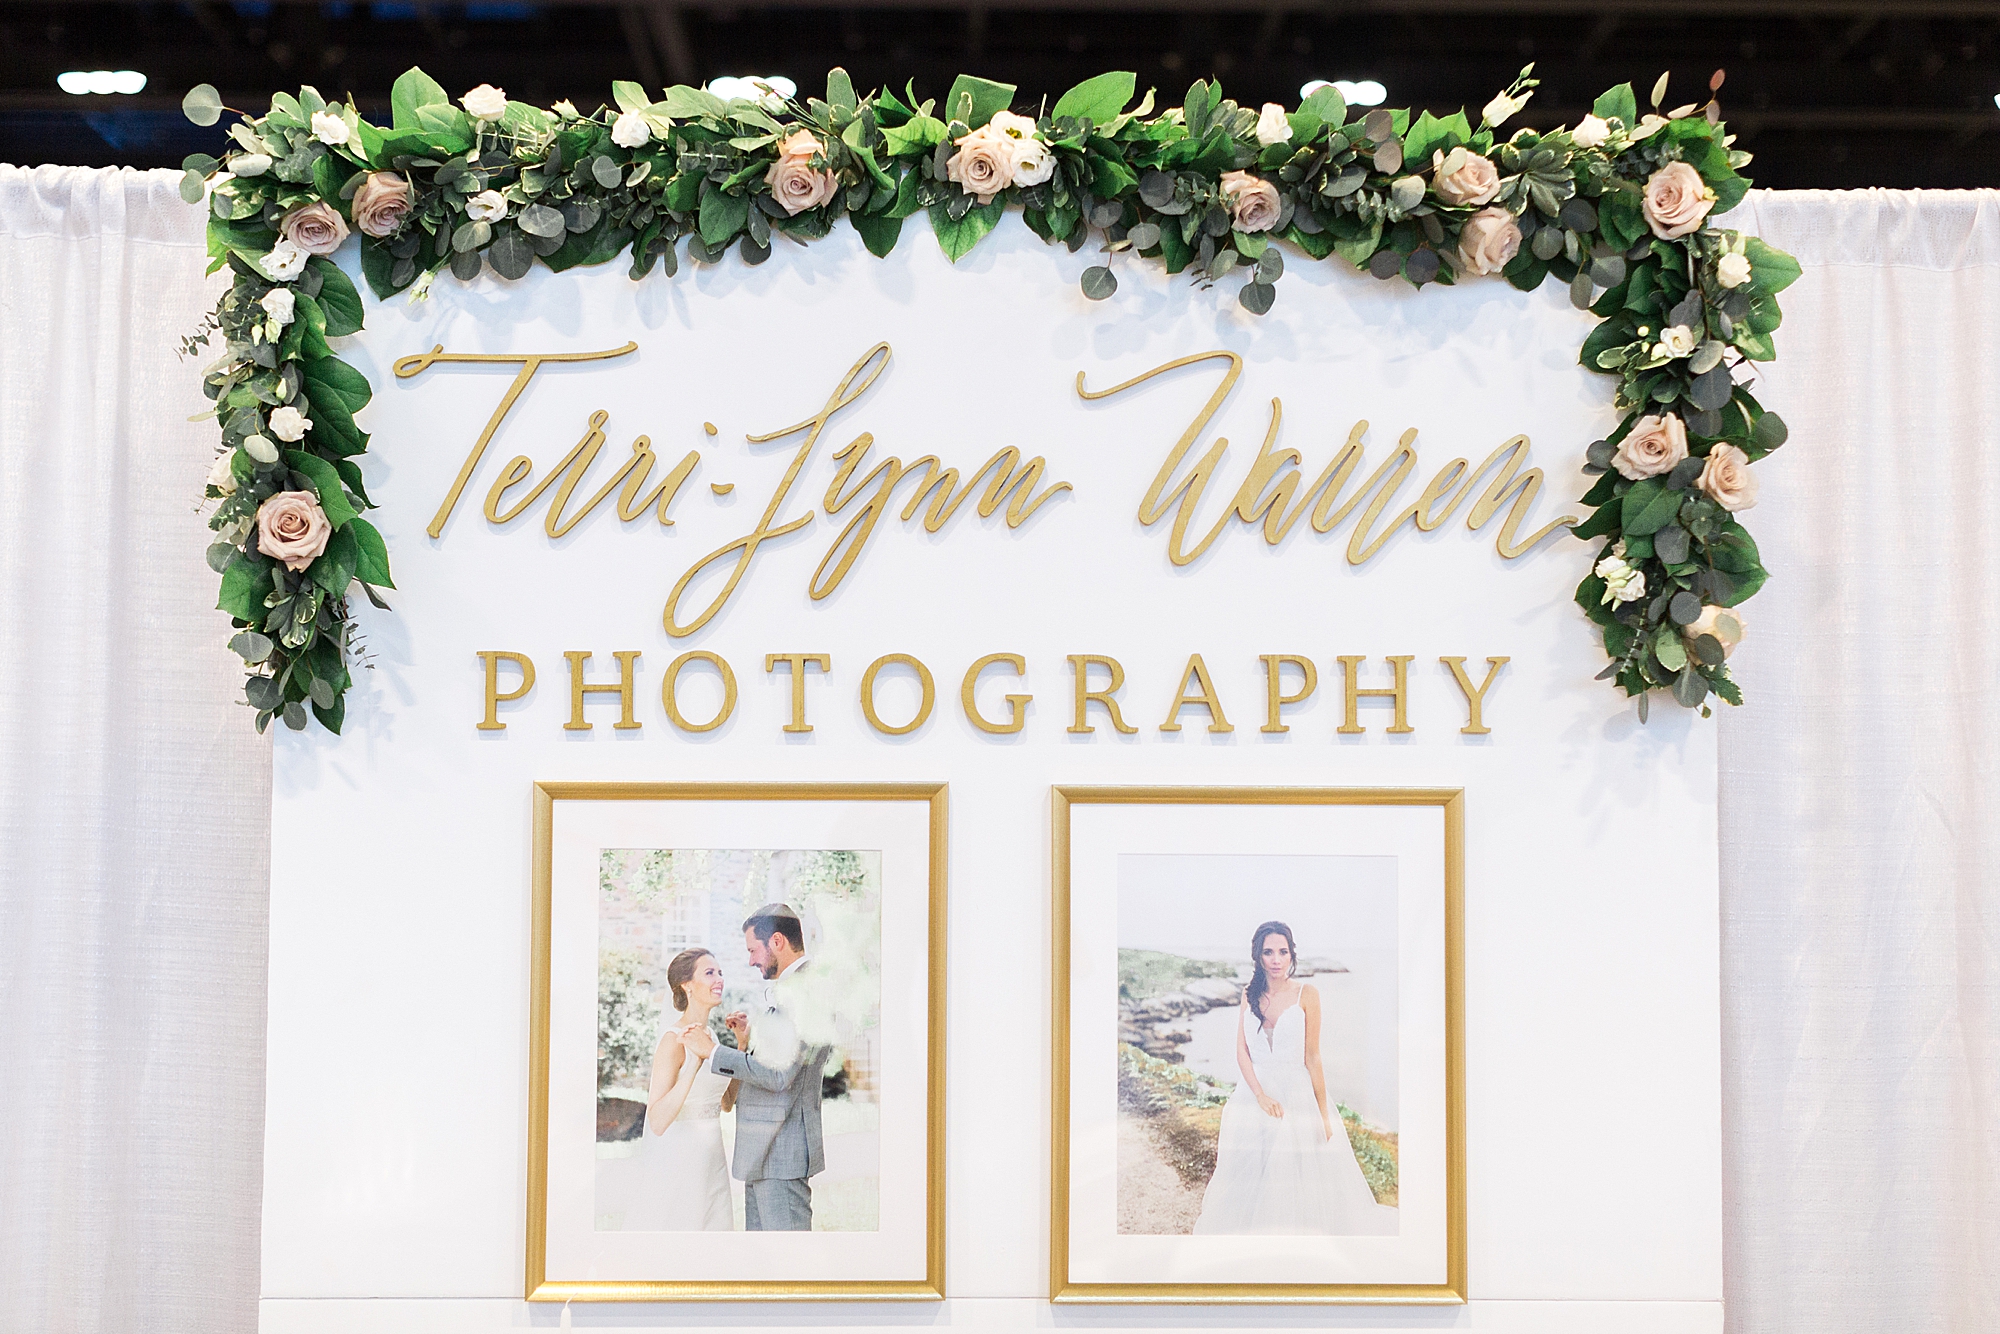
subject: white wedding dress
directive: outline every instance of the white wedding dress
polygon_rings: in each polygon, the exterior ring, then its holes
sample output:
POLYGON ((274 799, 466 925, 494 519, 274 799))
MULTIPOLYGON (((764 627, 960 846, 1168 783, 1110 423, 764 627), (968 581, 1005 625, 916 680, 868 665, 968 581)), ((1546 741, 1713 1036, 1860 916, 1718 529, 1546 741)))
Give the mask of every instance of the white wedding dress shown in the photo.
MULTIPOLYGON (((657 1135, 643 1129, 622 1230, 671 1231, 730 1231, 734 1226, 730 1186, 720 1124, 721 1101, 730 1081, 703 1065, 693 1076, 694 1082, 676 1119, 657 1135)), ((684 1049, 682 1075, 701 1058, 684 1049)))
POLYGON ((1222 1111, 1216 1164, 1193 1232, 1220 1235, 1395 1235, 1399 1230, 1397 1209, 1377 1204, 1356 1160, 1335 1108, 1333 1138, 1327 1138, 1305 1061, 1305 1015, 1297 1002, 1282 1012, 1268 1035, 1245 1010, 1247 1048, 1264 1094, 1282 1107, 1283 1117, 1271 1117, 1262 1110, 1248 1081, 1240 1081, 1222 1111))

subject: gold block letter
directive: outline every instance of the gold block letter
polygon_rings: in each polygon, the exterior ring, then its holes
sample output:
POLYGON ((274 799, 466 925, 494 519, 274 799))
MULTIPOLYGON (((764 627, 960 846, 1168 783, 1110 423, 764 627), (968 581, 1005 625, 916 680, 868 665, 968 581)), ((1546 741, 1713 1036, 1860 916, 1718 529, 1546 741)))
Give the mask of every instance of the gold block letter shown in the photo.
POLYGON ((1491 729, 1483 724, 1482 711, 1484 698, 1497 677, 1500 668, 1511 660, 1505 656, 1487 658, 1488 670, 1484 682, 1475 689, 1464 669, 1465 657, 1443 657, 1439 660, 1448 667, 1467 702, 1469 717, 1468 724, 1460 730, 1464 734, 1482 735, 1491 733, 1491 729))
POLYGON ((477 730, 505 730, 506 724, 497 719, 497 704, 520 699, 531 690, 535 682, 535 670, 532 662, 525 654, 505 651, 481 651, 476 655, 484 662, 485 682, 485 720, 475 725, 477 730), (499 663, 503 660, 513 662, 521 672, 521 681, 517 688, 504 695, 498 692, 499 663))
POLYGON ((1259 655, 1267 670, 1267 722, 1260 730, 1265 733, 1285 733, 1290 729, 1281 719, 1281 706, 1302 702, 1313 694, 1317 685, 1316 665, 1308 657, 1286 654, 1259 655), (1299 667, 1303 675, 1302 687, 1297 694, 1286 695, 1282 693, 1281 670, 1286 663, 1299 667))
POLYGON ((681 730, 698 733, 714 730, 731 717, 738 698, 737 685, 732 669, 725 660, 713 652, 697 650, 683 653, 670 664, 662 684, 662 702, 671 722, 681 730), (692 660, 705 661, 715 666, 720 674, 724 689, 723 703, 715 716, 706 723, 691 723, 679 710, 677 700, 677 681, 682 668, 692 660))
POLYGON ((1415 730, 1406 721, 1407 699, 1407 669, 1414 655, 1394 655, 1385 659, 1393 666, 1393 687, 1362 689, 1358 687, 1358 670, 1365 657, 1358 655, 1341 655, 1338 659, 1343 669, 1344 683, 1345 722, 1336 730, 1342 734, 1357 734, 1366 731, 1358 722, 1358 703, 1360 697, 1387 697, 1393 700, 1393 724, 1386 730, 1391 733, 1410 733, 1415 730))
POLYGON ((590 730, 592 725, 583 718, 585 695, 589 693, 617 693, 620 699, 621 717, 613 730, 633 730, 642 726, 634 717, 634 665, 641 654, 639 650, 615 651, 613 655, 619 663, 620 679, 617 684, 586 684, 584 680, 585 667, 592 655, 587 651, 567 651, 564 655, 569 665, 572 702, 571 717, 564 730, 590 730))
POLYGON ((866 670, 861 682, 860 699, 865 718, 877 730, 888 735, 904 735, 914 731, 925 723, 933 710, 935 698, 934 678, 925 665, 913 656, 905 654, 889 654, 875 660, 866 670), (892 664, 909 665, 917 673, 921 689, 920 707, 911 721, 901 726, 886 725, 875 710, 874 689, 876 676, 882 668, 892 664))
POLYGON ((815 729, 805 721, 805 695, 804 670, 808 664, 816 665, 824 674, 830 672, 830 655, 805 653, 773 654, 766 655, 765 668, 767 673, 774 672, 779 663, 789 663, 791 680, 791 722, 782 729, 788 733, 810 733, 815 729))
POLYGON ((1073 668, 1075 692, 1074 723, 1066 730, 1074 734, 1091 733, 1096 729, 1086 721, 1087 705, 1094 700, 1108 710, 1114 730, 1124 734, 1135 734, 1137 728, 1126 724, 1114 695, 1124 684, 1125 674, 1121 664, 1114 658, 1098 655, 1069 655, 1068 660, 1073 668), (1088 688, 1088 673, 1092 665, 1104 666, 1110 671, 1110 681, 1103 690, 1093 691, 1088 688))
POLYGON ((1165 721, 1159 726, 1162 732, 1177 732, 1182 729, 1177 717, 1183 708, 1189 706, 1204 706, 1212 716, 1208 729, 1212 733, 1225 733, 1233 731, 1233 726, 1227 721, 1209 672, 1199 653, 1190 656, 1174 702, 1165 721), (1191 683, 1198 687, 1199 694, 1188 695, 1188 688, 1191 683))
POLYGON ((961 692, 962 706, 969 720, 980 730, 989 734, 1013 734, 1023 730, 1025 723, 1025 707, 1032 699, 1032 695, 1012 694, 1003 697, 1010 710, 1009 720, 1004 723, 991 722, 978 712, 975 700, 975 689, 980 673, 989 665, 1005 662, 1018 677, 1025 673, 1025 658, 1020 654, 996 653, 979 658, 968 670, 963 680, 961 692))

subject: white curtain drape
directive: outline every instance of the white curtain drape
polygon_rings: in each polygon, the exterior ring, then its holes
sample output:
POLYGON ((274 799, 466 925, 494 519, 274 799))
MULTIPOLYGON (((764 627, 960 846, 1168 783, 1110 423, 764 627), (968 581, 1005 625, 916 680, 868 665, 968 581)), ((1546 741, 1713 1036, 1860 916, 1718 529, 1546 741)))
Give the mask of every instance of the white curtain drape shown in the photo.
POLYGON ((256 1328, 270 752, 230 702, 241 680, 217 645, 220 621, 196 497, 217 441, 213 423, 189 423, 190 366, 175 351, 214 300, 203 274, 202 212, 180 201, 172 173, 0 167, 0 1331, 52 1334, 198 1330, 236 1334, 256 1328))
POLYGON ((1755 192, 1732 221, 1800 258, 1805 274, 1782 298, 1786 317, 1762 400, 1783 410, 1793 442, 1760 465, 1763 501, 1748 517, 1775 577, 1747 610, 1749 638, 1733 660, 1748 703, 1722 720, 1723 981, 1725 1026, 1726 1290, 1732 1330, 1745 1334, 1972 1334, 2000 1326, 2000 682, 2000 192, 1755 192))
MULTIPOLYGON (((2000 1322, 2000 647, 2000 192, 1753 194, 1734 219, 1805 262, 1763 395, 1792 423, 1794 444, 1759 466, 1764 501, 1751 516, 1775 578, 1749 610, 1750 640, 1733 661, 1751 704, 1722 718, 1728 1303, 1733 1334, 1987 1334, 2000 1322)), ((231 1334, 256 1328, 269 763, 238 708, 193 499, 212 452, 213 425, 187 423, 189 374, 173 348, 207 308, 200 212, 179 202, 173 174, 0 168, 0 1048, 0 1329, 113 1334, 194 1329, 231 1334)))

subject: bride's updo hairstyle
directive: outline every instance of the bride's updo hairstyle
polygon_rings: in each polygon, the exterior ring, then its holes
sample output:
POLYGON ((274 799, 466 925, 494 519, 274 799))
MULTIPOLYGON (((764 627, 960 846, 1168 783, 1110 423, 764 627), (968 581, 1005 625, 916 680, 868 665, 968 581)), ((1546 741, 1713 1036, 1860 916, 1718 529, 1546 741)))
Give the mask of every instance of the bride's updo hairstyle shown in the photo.
POLYGON ((688 1007, 685 985, 691 980, 701 959, 711 957, 711 951, 698 947, 681 951, 670 963, 667 970, 667 980, 670 987, 675 1010, 684 1013, 688 1007))
POLYGON ((1253 976, 1247 988, 1247 1000, 1253 1013, 1261 1024, 1265 1019, 1263 1006, 1269 987, 1261 959, 1263 945, 1268 936, 1280 935, 1285 939, 1291 954, 1291 963, 1287 971, 1287 977, 1295 975, 1297 964, 1297 951, 1291 930, 1285 922, 1273 920, 1262 924, 1254 931, 1250 958, 1253 964, 1253 976))

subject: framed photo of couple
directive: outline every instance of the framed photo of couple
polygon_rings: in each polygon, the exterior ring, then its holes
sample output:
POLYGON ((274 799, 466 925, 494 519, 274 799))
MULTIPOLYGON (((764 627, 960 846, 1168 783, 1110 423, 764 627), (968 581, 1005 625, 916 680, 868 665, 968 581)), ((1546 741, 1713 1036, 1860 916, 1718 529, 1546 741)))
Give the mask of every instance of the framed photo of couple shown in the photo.
POLYGON ((739 784, 544 783, 536 784, 526 1297, 530 1300, 925 1299, 943 1295, 943 1049, 946 803, 944 784, 739 784))
POLYGON ((1467 1295, 1462 986, 1463 794, 1457 789, 1065 787, 1053 794, 1054 1050, 1050 1289, 1055 1302, 1463 1302, 1467 1295))

